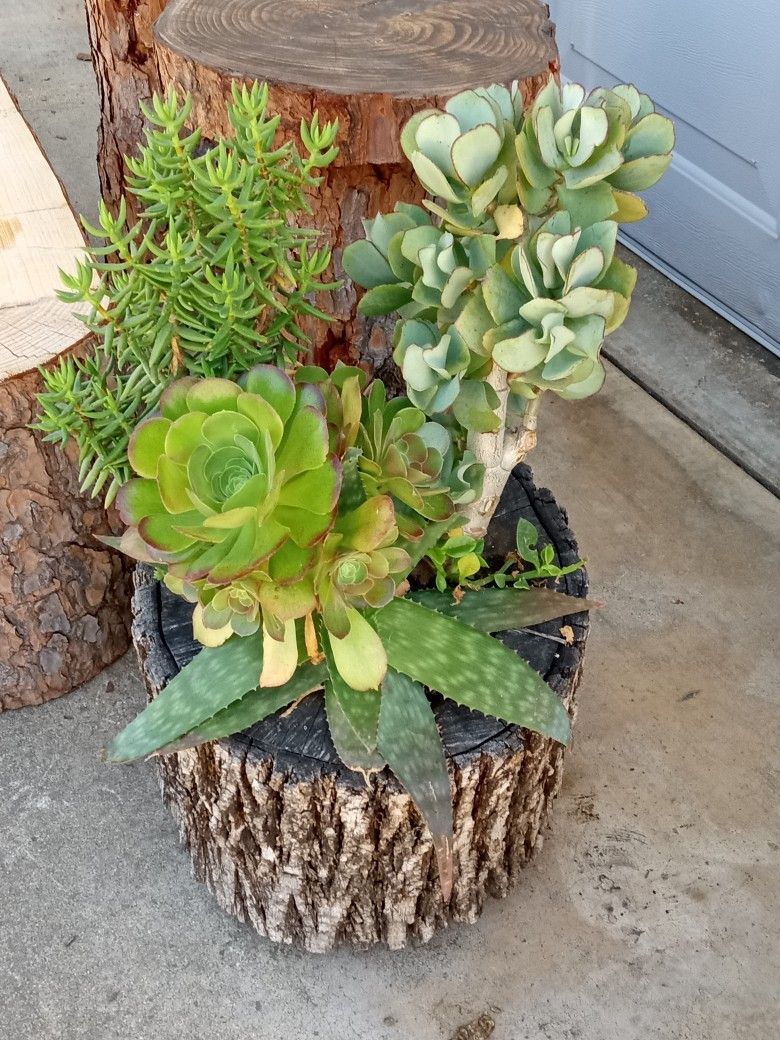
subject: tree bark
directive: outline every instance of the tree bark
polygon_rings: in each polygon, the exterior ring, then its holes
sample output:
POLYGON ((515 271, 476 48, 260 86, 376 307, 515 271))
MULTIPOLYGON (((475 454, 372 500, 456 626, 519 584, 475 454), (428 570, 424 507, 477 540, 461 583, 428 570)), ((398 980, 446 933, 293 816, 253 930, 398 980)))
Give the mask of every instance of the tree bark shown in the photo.
MULTIPOLYGON (((340 764, 328 734, 321 694, 312 694, 289 713, 283 713, 235 737, 157 758, 164 798, 172 810, 191 855, 195 877, 207 883, 221 907, 271 939, 321 952, 343 942, 363 947, 380 942, 399 949, 411 941, 425 942, 450 922, 474 922, 488 896, 505 897, 526 861, 541 847, 550 811, 561 784, 564 749, 553 741, 442 701, 434 707, 448 758, 455 814, 454 885, 450 905, 443 904, 431 839, 412 801, 388 769, 366 781, 340 764)), ((159 587, 148 568, 138 568, 134 604, 134 640, 150 697, 156 696, 198 649, 191 636, 191 607, 159 587)), ((585 613, 524 632, 506 634, 505 641, 543 674, 573 715, 588 625, 585 613), (560 631, 569 624, 574 634, 573 645, 561 644, 560 631)), ((524 516, 537 524, 542 543, 552 542, 563 565, 579 558, 566 518, 547 491, 535 489, 528 469, 520 467, 510 481, 489 534, 488 550, 500 557, 510 550, 518 517, 524 516)), ((582 571, 565 577, 562 591, 584 597, 588 584, 582 571)))
POLYGON ((73 267, 83 239, 58 181, 0 79, 0 112, 3 128, 3 147, 0 151, 0 179, 11 207, 0 205, 0 710, 46 701, 76 688, 118 657, 129 645, 130 568, 121 558, 101 545, 93 536, 109 530, 109 520, 98 502, 79 494, 75 445, 64 453, 27 427, 37 418, 36 394, 43 388, 38 367, 56 363, 61 356, 84 347, 83 326, 54 296, 58 266, 73 267))
POLYGON ((344 246, 362 235, 361 219, 392 209, 396 201, 420 202, 423 194, 399 145, 400 130, 414 111, 442 103, 459 89, 517 79, 528 103, 557 68, 557 52, 547 6, 538 0, 488 0, 476 8, 469 0, 437 0, 421 5, 395 0, 355 0, 350 4, 305 0, 167 0, 86 0, 103 113, 100 158, 102 184, 108 200, 115 206, 123 187, 120 153, 136 149, 143 128, 135 111, 138 99, 170 86, 193 93, 193 123, 210 139, 227 132, 226 105, 233 80, 267 80, 271 87, 271 109, 282 116, 281 138, 295 137, 301 119, 318 110, 322 119, 339 119, 341 153, 311 198, 312 214, 306 219, 320 229, 335 253, 332 274, 345 284, 318 301, 334 320, 309 327, 317 361, 329 368, 339 359, 360 363, 392 385, 400 380, 389 358, 393 319, 365 319, 355 314, 359 294, 344 273, 340 258, 344 246), (150 51, 151 21, 165 8, 155 28, 156 41, 150 51))

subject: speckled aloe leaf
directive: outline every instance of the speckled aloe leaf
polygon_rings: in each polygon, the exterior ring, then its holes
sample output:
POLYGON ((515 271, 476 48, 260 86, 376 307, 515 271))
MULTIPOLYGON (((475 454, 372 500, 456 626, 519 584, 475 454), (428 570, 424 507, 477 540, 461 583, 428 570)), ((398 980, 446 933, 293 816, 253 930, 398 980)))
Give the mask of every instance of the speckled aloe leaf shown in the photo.
POLYGON ((497 640, 458 621, 406 599, 397 599, 374 614, 374 625, 385 647, 390 667, 407 675, 459 704, 550 737, 564 744, 569 742, 571 730, 569 716, 560 700, 532 667, 497 640))
POLYGON ((453 874, 452 857, 453 827, 451 794, 446 759, 434 715, 425 692, 421 685, 404 674, 389 670, 382 685, 378 733, 379 751, 414 801, 431 833, 438 863, 442 892, 445 903, 449 901, 452 889, 453 874))
POLYGON ((598 604, 583 598, 570 596, 547 588, 534 588, 529 590, 509 589, 485 589, 466 591, 461 601, 456 603, 449 593, 440 593, 434 590, 419 590, 408 595, 414 602, 458 620, 483 632, 490 633, 522 628, 594 608, 598 604))
POLYGON ((254 689, 210 718, 201 723, 180 738, 160 749, 160 754, 197 746, 206 742, 239 733, 323 686, 327 673, 324 664, 315 665, 307 662, 299 666, 294 676, 284 686, 276 688, 254 689))
POLYGON ((323 640, 326 653, 328 677, 325 683, 325 704, 330 734, 339 757, 349 768, 361 771, 382 769, 386 762, 377 752, 379 719, 381 695, 380 690, 358 691, 351 688, 340 675, 333 659, 328 640, 326 635, 323 640))
POLYGON ((220 647, 204 649, 172 679, 159 696, 112 740, 107 750, 107 758, 112 761, 127 762, 148 756, 188 733, 258 686, 262 665, 262 645, 259 636, 234 637, 220 647))

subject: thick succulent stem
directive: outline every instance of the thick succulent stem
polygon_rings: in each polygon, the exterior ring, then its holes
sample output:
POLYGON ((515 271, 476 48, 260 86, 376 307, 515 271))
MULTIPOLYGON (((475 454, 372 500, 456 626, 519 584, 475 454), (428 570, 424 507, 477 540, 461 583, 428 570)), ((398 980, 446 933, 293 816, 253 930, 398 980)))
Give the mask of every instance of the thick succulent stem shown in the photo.
POLYGON ((516 465, 524 460, 536 445, 537 416, 541 395, 529 400, 522 416, 511 416, 507 422, 507 407, 509 392, 507 373, 495 365, 486 381, 493 387, 499 399, 499 405, 496 411, 500 421, 499 429, 493 433, 470 433, 468 446, 474 453, 477 460, 485 465, 485 476, 482 495, 466 509, 467 520, 464 531, 473 537, 482 538, 494 513, 510 474, 516 465))

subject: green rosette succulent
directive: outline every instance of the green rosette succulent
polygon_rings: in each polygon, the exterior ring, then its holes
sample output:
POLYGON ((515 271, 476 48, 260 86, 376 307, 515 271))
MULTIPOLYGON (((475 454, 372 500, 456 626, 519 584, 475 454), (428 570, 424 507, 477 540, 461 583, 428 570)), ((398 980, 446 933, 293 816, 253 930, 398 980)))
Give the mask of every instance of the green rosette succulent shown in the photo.
POLYGON ((349 366, 339 361, 331 374, 319 366, 304 366, 297 369, 293 376, 296 385, 316 387, 324 402, 330 449, 333 454, 343 459, 349 449, 354 446, 360 429, 363 411, 363 394, 368 378, 364 371, 354 366, 349 366))
POLYGON ((444 522, 455 513, 455 506, 446 483, 442 479, 444 468, 444 455, 425 435, 426 417, 421 409, 413 407, 405 397, 387 401, 384 385, 377 381, 372 386, 365 403, 363 422, 358 443, 360 454, 356 462, 361 482, 367 496, 389 494, 396 503, 396 520, 403 537, 414 540, 421 537, 426 526, 425 522, 444 522))
MULTIPOLYGON (((471 501, 481 484, 484 468, 476 463, 471 453, 460 453, 450 429, 438 422, 426 421, 426 411, 405 397, 388 400, 383 383, 376 381, 366 388, 366 376, 362 370, 339 363, 331 374, 313 365, 295 372, 295 381, 315 386, 323 394, 331 436, 331 447, 343 460, 340 505, 342 512, 355 507, 367 499, 389 494, 396 510, 396 521, 401 527, 405 538, 420 538, 423 529, 420 518, 437 523, 452 516, 454 505, 471 501)), ((462 355, 468 363, 468 350, 462 355)))
POLYGON ((122 488, 118 500, 121 517, 129 526, 120 546, 133 556, 167 565, 166 579, 171 588, 198 599, 196 622, 198 638, 213 645, 234 631, 244 634, 259 622, 261 608, 268 629, 314 608, 314 596, 301 579, 317 560, 317 549, 335 523, 341 479, 341 463, 330 451, 323 396, 314 386, 297 387, 285 373, 270 365, 252 368, 240 385, 227 380, 186 378, 175 383, 161 397, 160 412, 139 424, 130 441, 129 461, 137 476, 122 488))
POLYGON ((427 206, 450 226, 460 230, 484 227, 487 221, 500 234, 509 233, 522 217, 515 204, 517 200, 515 178, 516 156, 514 144, 516 132, 522 121, 522 98, 515 83, 511 89, 495 84, 489 87, 464 91, 448 100, 443 111, 431 109, 421 111, 412 116, 401 134, 401 144, 420 181, 429 193, 447 203, 446 210, 435 203, 425 202, 427 206))
POLYGON ((614 256, 618 225, 608 220, 584 228, 572 228, 571 216, 561 211, 549 219, 535 235, 512 251, 511 275, 497 270, 485 287, 485 300, 498 326, 487 335, 494 363, 511 374, 510 388, 522 397, 533 397, 539 389, 550 389, 567 398, 581 398, 596 392, 604 381, 604 371, 598 356, 605 336, 625 320, 637 273, 614 256))
POLYGON ((647 213, 644 203, 631 193, 649 188, 659 180, 670 164, 675 135, 672 121, 656 112, 650 97, 623 83, 611 89, 597 89, 586 97, 584 88, 576 84, 559 85, 553 78, 538 95, 516 139, 518 195, 523 206, 531 214, 543 214, 554 207, 569 210, 576 224, 583 226, 608 218, 623 222, 642 219, 647 213))
POLYGON ((389 495, 378 495, 367 499, 362 504, 339 519, 324 544, 315 579, 315 586, 325 626, 332 635, 344 639, 350 631, 349 609, 381 608, 391 601, 412 567, 410 556, 398 543, 400 537, 394 505, 389 495))

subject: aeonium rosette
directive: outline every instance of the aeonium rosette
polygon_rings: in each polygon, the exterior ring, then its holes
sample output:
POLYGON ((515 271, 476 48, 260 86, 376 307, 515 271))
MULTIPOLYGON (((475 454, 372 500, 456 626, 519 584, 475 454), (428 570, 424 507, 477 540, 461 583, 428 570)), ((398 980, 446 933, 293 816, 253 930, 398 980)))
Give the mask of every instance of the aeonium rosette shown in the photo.
MULTIPOLYGON (((128 529, 117 545, 132 557, 159 565, 167 588, 194 603, 193 632, 202 645, 217 648, 233 635, 250 636, 263 631, 263 686, 281 685, 288 680, 303 657, 317 658, 320 640, 327 638, 347 682, 356 689, 376 688, 387 667, 381 643, 360 611, 380 608, 393 599, 414 564, 406 547, 421 535, 427 518, 445 523, 457 509, 442 478, 451 435, 400 400, 387 402, 383 390, 363 395, 364 374, 342 365, 332 377, 317 368, 303 369, 293 379, 277 367, 256 366, 238 383, 220 379, 181 379, 163 394, 159 412, 140 424, 130 441, 129 460, 137 476, 124 486, 117 502, 128 529), (430 445, 414 433, 426 425, 430 445)), ((463 473, 451 474, 459 496, 464 494, 463 473)), ((473 484, 480 474, 472 469, 467 476, 473 484)))
POLYGON ((272 366, 257 366, 239 384, 226 380, 185 378, 173 384, 161 398, 160 412, 141 423, 130 440, 129 461, 138 476, 124 486, 118 499, 121 517, 129 526, 119 547, 137 558, 165 565, 167 586, 197 603, 194 619, 195 635, 206 645, 219 645, 233 632, 244 635, 257 631, 262 620, 267 631, 280 638, 287 622, 313 608, 313 597, 300 582, 317 560, 317 548, 335 522, 341 478, 341 461, 329 451, 323 397, 314 387, 296 387, 285 373, 272 366))

